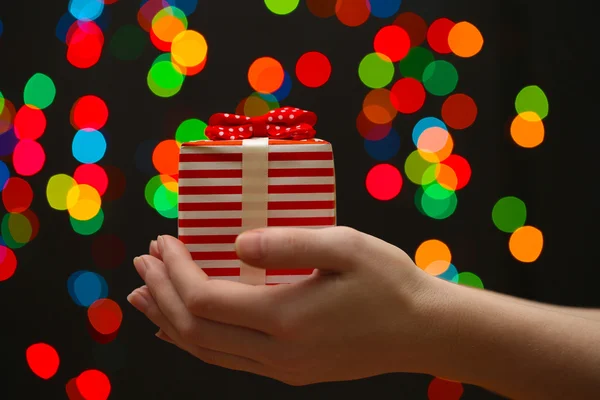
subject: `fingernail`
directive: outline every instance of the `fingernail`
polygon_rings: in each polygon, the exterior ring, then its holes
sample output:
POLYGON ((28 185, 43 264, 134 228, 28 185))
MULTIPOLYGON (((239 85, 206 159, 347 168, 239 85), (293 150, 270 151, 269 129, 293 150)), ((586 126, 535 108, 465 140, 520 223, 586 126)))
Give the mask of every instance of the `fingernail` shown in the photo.
POLYGON ((148 303, 147 301, 141 293, 136 289, 132 293, 128 295, 127 300, 127 301, 139 311, 143 313, 148 309, 148 303))
POLYGON ((150 248, 154 248, 152 247, 157 246, 157 242, 156 240, 152 240, 150 243, 150 248))
POLYGON ((171 338, 161 329, 159 329, 159 331, 154 335, 158 338, 164 341, 172 343, 173 342, 171 338))
POLYGON ((135 257, 133 262, 136 269, 136 270, 142 279, 145 279, 145 277, 147 266, 143 258, 144 257, 135 257))
POLYGON ((160 234, 157 238, 157 245, 160 253, 162 254, 162 253, 164 249, 164 240, 160 234))
POLYGON ((264 252, 262 244, 262 231, 249 231, 243 233, 237 237, 235 244, 236 250, 240 258, 247 259, 259 260, 264 256, 264 252))

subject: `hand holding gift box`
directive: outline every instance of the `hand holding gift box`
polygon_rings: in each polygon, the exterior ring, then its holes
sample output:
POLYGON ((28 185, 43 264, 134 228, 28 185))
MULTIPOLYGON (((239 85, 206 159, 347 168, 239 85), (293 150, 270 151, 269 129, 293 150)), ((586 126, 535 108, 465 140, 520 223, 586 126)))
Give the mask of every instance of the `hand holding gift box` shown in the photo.
POLYGON ((205 133, 212 140, 184 143, 181 149, 179 179, 179 238, 185 244, 199 266, 213 279, 229 279, 251 284, 272 284, 296 282, 311 275, 313 269, 287 269, 263 271, 240 262, 235 252, 234 243, 237 236, 247 230, 274 226, 316 228, 335 226, 335 176, 331 143, 314 138, 317 118, 313 112, 285 106, 257 118, 224 113, 212 115, 205 133))

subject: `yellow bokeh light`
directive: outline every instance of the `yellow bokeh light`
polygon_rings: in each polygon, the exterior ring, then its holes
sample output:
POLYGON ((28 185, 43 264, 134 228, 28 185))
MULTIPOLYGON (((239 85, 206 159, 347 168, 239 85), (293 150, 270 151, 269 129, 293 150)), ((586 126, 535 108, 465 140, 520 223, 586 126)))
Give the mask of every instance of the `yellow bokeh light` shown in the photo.
POLYGON ((186 30, 178 34, 173 40, 171 48, 172 57, 176 62, 177 64, 187 68, 192 68, 201 64, 207 56, 208 46, 204 36, 197 32, 192 30, 186 30))
POLYGON ((67 210, 67 195, 71 189, 77 184, 73 178, 65 174, 57 174, 50 178, 47 185, 46 194, 49 205, 54 209, 62 211, 67 210))
POLYGON ((101 198, 97 190, 89 185, 83 184, 81 185, 77 185, 70 189, 67 195, 67 208, 72 218, 81 221, 86 221, 90 220, 96 216, 100 210, 102 203, 101 198))
POLYGON ((417 249, 415 256, 415 264, 420 268, 432 275, 439 275, 445 272, 449 268, 451 261, 451 252, 447 245, 439 240, 435 239, 424 241, 417 249))
POLYGON ((514 231, 509 240, 509 249, 514 258, 521 262, 528 263, 536 261, 539 257, 543 249, 543 245, 544 241, 542 232, 537 228, 526 225, 514 231))
POLYGON ((454 54, 460 57, 467 58, 473 57, 480 52, 483 46, 484 40, 482 35, 478 28, 468 22, 464 21, 456 24, 454 26, 450 31, 448 38, 448 43, 450 48, 454 54))
POLYGON ((20 244, 24 244, 28 243, 31 239, 33 234, 33 228, 30 221, 25 215, 16 213, 9 213, 8 216, 8 224, 7 224, 10 235, 15 242, 20 244))
POLYGON ((526 148, 535 148, 543 142, 545 135, 545 129, 543 121, 540 118, 535 112, 528 111, 518 114, 512 122, 510 129, 511 136, 517 145, 526 148))
POLYGON ((258 96, 250 96, 244 100, 243 107, 243 114, 250 117, 260 116, 266 114, 270 111, 270 107, 267 101, 258 96))
POLYGON ((458 184, 458 178, 456 173, 453 168, 448 165, 444 164, 437 164, 435 167, 435 176, 438 183, 445 189, 452 191, 456 191, 458 184))
POLYGON ((186 27, 184 23, 174 15, 164 15, 159 18, 155 18, 155 21, 152 26, 152 30, 157 37, 164 42, 171 43, 177 35, 184 31, 185 31, 186 27))

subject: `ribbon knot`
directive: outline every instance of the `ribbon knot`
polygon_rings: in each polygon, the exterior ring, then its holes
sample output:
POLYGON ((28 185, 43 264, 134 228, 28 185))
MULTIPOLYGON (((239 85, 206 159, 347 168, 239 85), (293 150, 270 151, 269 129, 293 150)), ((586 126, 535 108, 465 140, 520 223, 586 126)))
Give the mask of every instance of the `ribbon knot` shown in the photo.
POLYGON ((295 140, 310 139, 314 137, 316 133, 314 126, 317 121, 316 113, 292 107, 284 107, 273 110, 262 116, 250 117, 240 115, 224 113, 218 113, 211 116, 207 127, 205 131, 206 136, 211 140, 242 140, 254 137, 266 137, 274 139, 286 139, 295 140))

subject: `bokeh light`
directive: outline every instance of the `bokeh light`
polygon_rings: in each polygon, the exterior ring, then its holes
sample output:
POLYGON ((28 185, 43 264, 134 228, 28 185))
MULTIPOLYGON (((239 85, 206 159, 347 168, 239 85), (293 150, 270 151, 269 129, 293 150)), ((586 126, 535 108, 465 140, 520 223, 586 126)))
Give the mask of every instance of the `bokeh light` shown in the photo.
POLYGON ((150 90, 157 96, 165 98, 171 97, 177 94, 181 89, 185 79, 185 75, 180 67, 171 60, 171 56, 167 54, 162 54, 155 60, 148 73, 147 78, 147 83, 150 90))
POLYGON ((137 25, 127 24, 118 28, 112 37, 109 46, 109 50, 115 58, 124 61, 131 61, 139 59, 143 54, 147 44, 147 39, 145 34, 137 25))
POLYGON ((16 113, 15 107, 11 101, 3 97, 3 107, 0 111, 0 135, 5 136, 1 135, 7 132, 12 129, 13 125, 14 117, 16 113))
POLYGON ((425 69, 423 73, 423 84, 425 88, 430 94, 438 96, 446 96, 454 91, 458 83, 458 73, 455 67, 450 62, 442 60, 437 60, 429 64, 425 69))
POLYGON ((105 279, 100 275, 94 272, 82 270, 71 274, 67 281, 67 288, 69 294, 76 305, 84 307, 88 307, 101 298, 105 298, 108 294, 108 286, 105 279))
POLYGON ((428 400, 459 400, 462 398, 464 391, 463 385, 459 382, 450 381, 435 377, 430 383, 428 387, 428 400))
POLYGON ((73 177, 77 184, 86 184, 96 189, 100 196, 104 195, 108 187, 108 177, 105 170, 100 166, 96 164, 82 164, 77 167, 74 173, 73 177))
POLYGON ((336 10, 337 0, 306 0, 306 5, 309 11, 315 16, 321 18, 327 18, 332 17, 336 15, 336 10))
POLYGON ((63 211, 67 210, 67 195, 69 192, 77 183, 73 178, 65 174, 58 174, 51 177, 48 181, 46 189, 46 196, 49 204, 53 209, 63 211))
POLYGON ((545 127, 543 122, 535 112, 528 111, 518 114, 512 121, 510 128, 510 134, 515 143, 524 148, 533 148, 539 146, 544 141, 545 135, 545 127))
POLYGON ((369 0, 370 11, 373 16, 380 18, 387 18, 392 16, 397 13, 401 6, 402 0, 369 0))
POLYGON ((198 119, 189 119, 182 122, 178 127, 176 131, 175 138, 178 144, 195 141, 203 140, 207 140, 205 132, 207 125, 206 123, 198 119))
POLYGON ((154 166, 159 173, 172 176, 177 175, 179 168, 179 146, 176 140, 164 140, 157 145, 153 153, 152 158, 154 166))
POLYGON ((164 51, 170 51, 172 43, 176 36, 188 29, 188 21, 184 12, 176 7, 165 7, 156 14, 152 20, 151 37, 152 41, 159 50, 164 51))
POLYGON ((91 325, 96 331, 102 335, 111 335, 119 329, 121 325, 123 317, 122 311, 119 305, 113 300, 104 298, 94 301, 89 307, 87 311, 89 321, 91 325))
POLYGON ((369 171, 366 178, 366 188, 370 195, 377 200, 386 201, 393 199, 400 193, 403 183, 403 179, 398 169, 394 166, 390 164, 378 164, 369 171))
POLYGON ((402 78, 395 83, 392 88, 390 97, 393 105, 400 113, 407 114, 413 114, 420 110, 424 105, 426 97, 426 93, 422 84, 414 78, 402 78))
POLYGON ((22 213, 30 207, 33 200, 33 190, 29 183, 23 179, 18 177, 11 177, 6 182, 3 188, 2 197, 3 205, 7 212, 14 213, 22 213))
POLYGON ((78 131, 75 135, 72 142, 72 153, 74 158, 81 163, 89 164, 96 163, 104 157, 107 147, 106 141, 102 133, 94 129, 85 128, 78 131))
POLYGON ((69 395, 70 400, 82 399, 99 400, 108 400, 111 392, 111 384, 109 379, 106 374, 98 370, 91 369, 83 372, 75 379, 74 385, 67 384, 67 392, 69 395))
POLYGON ((370 88, 382 88, 388 85, 393 79, 395 71, 394 65, 386 55, 375 53, 369 53, 360 61, 358 72, 360 79, 364 85, 370 88))
POLYGON ((514 258, 523 263, 531 263, 536 261, 539 257, 543 249, 544 241, 542 232, 536 227, 525 225, 515 230, 511 235, 509 241, 509 249, 514 258))
POLYGON ((443 104, 441 113, 443 121, 451 128, 459 130, 469 128, 476 120, 478 110, 474 100, 470 96, 463 94, 454 94, 448 97, 447 97, 443 104))
POLYGON ((507 233, 511 233, 525 225, 527 214, 527 209, 525 203, 519 198, 512 196, 508 196, 502 198, 497 201, 492 210, 492 220, 495 226, 500 230, 507 233))
POLYGON ((427 35, 428 27, 426 21, 422 17, 415 13, 411 12, 405 12, 398 15, 394 20, 393 24, 398 26, 404 29, 408 34, 410 38, 410 43, 413 48, 417 48, 419 46, 425 41, 427 35))
POLYGON ((10 177, 10 172, 7 166, 4 162, 0 160, 0 192, 3 190, 7 181, 10 177))
POLYGON ((41 144, 33 140, 26 139, 18 142, 13 153, 13 165, 17 174, 24 176, 32 176, 40 172, 43 167, 46 160, 46 154, 41 144))
POLYGON ((107 122, 109 115, 108 107, 102 99, 94 95, 87 95, 80 98, 73 104, 70 115, 71 125, 77 130, 86 129, 99 130, 103 128, 107 122))
POLYGON ((98 214, 102 205, 102 201, 99 192, 93 187, 86 184, 77 184, 68 191, 67 196, 67 209, 71 217, 80 221, 88 221, 98 214))
POLYGON ((365 23, 371 14, 369 1, 361 0, 337 0, 335 7, 335 12, 338 19, 344 25, 351 27, 356 27, 365 23))
POLYGON ((366 118, 367 118, 374 123, 380 125, 391 123, 394 119, 398 112, 392 103, 391 92, 386 89, 374 89, 367 94, 363 102, 363 112, 366 118))
MULTIPOLYGON (((24 89, 24 105, 41 110, 45 109, 53 103, 56 95, 56 88, 52 79, 46 75, 41 73, 36 73, 27 82, 24 89)), ((2 107, 0 107, 1 112, 2 107)))
POLYGON ((403 59, 408 53, 411 47, 410 38, 408 34, 402 27, 395 25, 390 25, 382 28, 378 31, 374 39, 374 49, 376 53, 385 55, 390 60, 393 62, 397 62, 403 59))
POLYGON ((26 139, 35 140, 41 137, 45 131, 47 123, 45 115, 42 110, 33 106, 23 105, 14 117, 13 128, 16 135, 19 139, 26 139))
POLYGON ((250 66, 248 72, 248 81, 253 90, 260 93, 272 93, 278 90, 283 83, 284 77, 284 71, 280 62, 271 57, 262 57, 255 60, 250 66))
POLYGON ((517 95, 515 102, 515 108, 518 114, 522 114, 531 115, 528 113, 535 113, 536 117, 530 116, 533 121, 545 119, 548 115, 549 111, 549 104, 545 92, 538 86, 533 85, 523 88, 517 95))
POLYGON ((403 77, 412 78, 421 81, 423 80, 423 73, 426 67, 434 61, 434 56, 432 52, 422 47, 414 47, 410 49, 408 54, 400 62, 398 68, 403 77))
POLYGON ((415 263, 418 267, 432 275, 436 276, 444 273, 449 268, 452 257, 449 247, 441 241, 436 239, 431 239, 420 244, 415 253, 415 263))
POLYGON ((452 52, 449 43, 449 36, 452 29, 456 24, 448 18, 440 18, 431 23, 428 29, 427 34, 427 41, 431 49, 440 54, 448 54, 452 52))
POLYGON ((71 226, 74 232, 80 235, 84 236, 88 236, 92 235, 96 233, 102 228, 104 221, 104 213, 101 207, 97 214, 92 218, 88 220, 82 221, 76 219, 71 216, 69 218, 71 226))
POLYGON ((76 20, 92 21, 98 18, 102 13, 104 9, 104 0, 70 0, 68 7, 69 11, 73 16, 76 20))
POLYGON ((60 363, 59 355, 55 348, 46 343, 37 343, 29 346, 26 350, 26 359, 30 369, 37 376, 45 380, 52 378, 57 373, 60 363))
POLYGON ((16 270, 17 266, 17 259, 15 254, 12 249, 4 245, 0 245, 0 282, 5 281, 11 278, 14 274, 16 270))
MULTIPOLYGON (((332 71, 331 64, 327 56, 320 52, 312 51, 302 55, 297 62, 296 67, 296 75, 299 81, 304 85, 311 88, 315 88, 323 86, 330 78, 332 71)), ((279 86, 275 91, 279 89, 283 84, 283 79, 279 86)), ((272 72, 279 74, 279 69, 272 72)))
POLYGON ((103 51, 104 43, 104 35, 100 27, 93 21, 76 21, 72 26, 67 35, 67 59, 71 65, 77 68, 84 69, 90 68, 98 63, 103 51))
POLYGON ((204 36, 198 32, 193 30, 185 30, 173 38, 171 49, 172 57, 177 64, 187 68, 193 68, 201 64, 207 56, 208 46, 204 36))
POLYGON ((484 42, 481 32, 471 23, 464 21, 456 24, 452 27, 448 35, 448 46, 455 55, 464 58, 469 58, 478 54, 482 49, 484 42))
POLYGON ((8 213, 4 214, 1 224, 1 234, 6 246, 13 249, 21 248, 33 240, 39 231, 39 220, 35 214, 30 210, 26 210, 24 213, 8 213))
POLYGON ((291 13, 297 8, 299 4, 299 0, 264 0, 264 2, 269 11, 275 14, 280 15, 286 15, 291 13))
POLYGON ((365 140, 364 146, 367 153, 374 159, 380 161, 388 161, 397 155, 400 148, 401 141, 400 136, 396 131, 392 129, 387 136, 379 140, 365 140))
POLYGON ((460 272, 458 275, 458 284, 466 286, 474 287, 475 288, 484 289, 484 286, 482 281, 480 277, 475 274, 471 272, 460 272))

